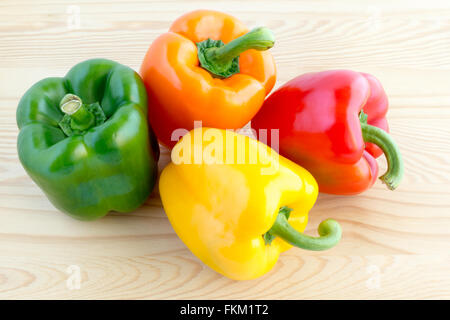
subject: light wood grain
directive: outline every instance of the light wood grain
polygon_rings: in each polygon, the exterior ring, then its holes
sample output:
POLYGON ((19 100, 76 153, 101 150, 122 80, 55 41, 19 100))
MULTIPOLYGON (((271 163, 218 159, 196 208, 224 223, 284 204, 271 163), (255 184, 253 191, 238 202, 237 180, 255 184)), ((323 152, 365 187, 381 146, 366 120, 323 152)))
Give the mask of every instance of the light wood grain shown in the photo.
MULTIPOLYGON (((230 299, 272 299, 450 298, 450 1, 444 1, 224 1, 47 1, 1 0, 0 9, 0 298, 13 299, 21 298, 44 299, 52 298, 203 299, 213 298, 230 299), (307 232, 314 233, 318 223, 331 215, 341 222, 345 233, 341 243, 332 250, 316 253, 292 249, 282 256, 272 272, 255 281, 237 282, 224 278, 206 267, 189 252, 175 234, 166 218, 156 190, 143 208, 129 214, 113 213, 96 222, 79 222, 59 213, 25 173, 17 158, 15 111, 20 96, 35 82, 47 76, 62 76, 75 63, 95 56, 113 59, 137 69, 151 41, 170 26, 170 22, 182 14, 195 8, 209 8, 232 13, 250 26, 265 25, 274 30, 278 42, 272 50, 278 66, 278 85, 301 73, 330 69, 345 68, 372 73, 380 79, 389 95, 391 107, 388 115, 392 134, 402 150, 405 163, 405 179, 399 189, 392 193, 379 183, 362 195, 347 197, 321 195, 311 213, 307 232), (81 288, 72 290, 68 288, 68 266, 79 266, 81 273, 81 288), (73 4, 80 9, 80 29, 70 28, 70 12, 74 12, 73 4)), ((168 150, 162 150, 161 170, 168 161, 168 150)), ((381 158, 380 165, 385 169, 385 161, 381 158)))

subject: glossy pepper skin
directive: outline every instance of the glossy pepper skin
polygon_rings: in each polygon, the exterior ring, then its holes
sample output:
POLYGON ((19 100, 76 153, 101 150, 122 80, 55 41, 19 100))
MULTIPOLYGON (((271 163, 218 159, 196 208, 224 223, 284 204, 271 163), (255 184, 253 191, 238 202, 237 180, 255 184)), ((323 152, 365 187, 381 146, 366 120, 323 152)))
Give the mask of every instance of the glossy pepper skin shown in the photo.
POLYGON ((261 106, 265 97, 275 84, 276 76, 275 64, 270 52, 264 51, 273 45, 273 34, 265 28, 260 28, 245 36, 237 46, 228 51, 228 58, 210 60, 220 67, 232 56, 239 55, 239 72, 226 77, 214 75, 203 67, 199 60, 199 43, 208 39, 221 40, 226 44, 250 32, 243 23, 231 16, 220 12, 205 10, 198 10, 181 16, 171 26, 169 32, 163 34, 153 41, 145 57, 140 70, 149 95, 149 120, 160 142, 170 148, 175 145, 177 136, 172 141, 172 134, 175 129, 183 128, 188 131, 194 128, 194 121, 202 121, 203 126, 231 129, 240 128, 250 121, 261 106))
POLYGON ((252 127, 257 130, 262 129, 279 129, 279 153, 304 167, 318 180, 320 192, 347 195, 361 193, 373 185, 378 175, 378 166, 375 159, 385 151, 391 173, 382 177, 391 190, 397 186, 401 178, 403 170, 400 154, 387 134, 388 125, 385 117, 388 109, 388 99, 379 81, 373 75, 346 70, 333 70, 321 72, 305 74, 291 80, 272 94, 252 121, 252 127), (377 142, 384 150, 371 143, 372 139, 365 135, 365 128, 376 132, 375 137, 383 136, 383 143, 377 142), (362 110, 367 116, 367 123, 361 124, 359 116, 362 110))
POLYGON ((319 228, 320 237, 315 238, 302 234, 308 220, 308 213, 315 203, 318 192, 316 181, 309 172, 287 159, 280 156, 272 149, 256 140, 230 131, 203 127, 194 129, 182 138, 173 149, 171 155, 172 162, 162 171, 159 184, 160 194, 165 211, 176 233, 191 251, 209 267, 231 279, 242 280, 254 279, 266 273, 273 268, 281 252, 292 247, 287 241, 301 248, 312 250, 325 250, 335 245, 341 237, 341 229, 336 221, 329 219, 322 222, 319 228), (260 155, 252 161, 251 156, 260 155), (288 219, 284 219, 286 212, 288 219))
POLYGON ((33 85, 21 98, 17 111, 17 123, 20 130, 17 145, 20 161, 32 179, 44 192, 55 207, 75 218, 83 220, 92 220, 102 217, 110 211, 129 212, 139 207, 149 195, 156 181, 159 152, 157 141, 147 123, 147 97, 145 87, 139 75, 131 69, 113 61, 102 59, 93 59, 77 64, 63 77, 46 78, 33 85), (64 116, 63 108, 59 103, 67 96, 80 98, 83 104, 75 105, 85 112, 84 105, 99 103, 105 117, 103 124, 89 123, 76 134, 67 136, 59 125, 64 116))

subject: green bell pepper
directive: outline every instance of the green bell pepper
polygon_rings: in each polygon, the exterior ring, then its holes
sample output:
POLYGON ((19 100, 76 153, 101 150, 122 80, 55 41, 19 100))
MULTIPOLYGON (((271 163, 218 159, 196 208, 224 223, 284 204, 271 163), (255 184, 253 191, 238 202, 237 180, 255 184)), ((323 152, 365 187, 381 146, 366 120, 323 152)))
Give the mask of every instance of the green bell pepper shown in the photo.
POLYGON ((55 207, 75 218, 83 220, 92 220, 102 217, 110 211, 129 212, 141 206, 153 189, 157 176, 157 164, 159 156, 159 147, 155 136, 147 122, 147 96, 145 87, 139 75, 130 68, 110 60, 100 59, 91 59, 75 65, 64 78, 46 78, 33 85, 20 100, 16 115, 19 132, 17 147, 21 163, 34 182, 41 188, 55 207))

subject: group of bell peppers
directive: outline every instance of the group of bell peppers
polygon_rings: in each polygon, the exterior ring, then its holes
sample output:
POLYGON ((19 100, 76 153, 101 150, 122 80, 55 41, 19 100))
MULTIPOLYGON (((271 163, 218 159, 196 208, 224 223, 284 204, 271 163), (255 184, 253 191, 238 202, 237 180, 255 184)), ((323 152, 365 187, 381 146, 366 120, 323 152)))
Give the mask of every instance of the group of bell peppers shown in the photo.
POLYGON ((106 59, 93 59, 76 64, 63 78, 47 78, 34 84, 21 99, 17 111, 19 159, 27 172, 56 208, 77 219, 92 220, 106 215, 109 211, 130 212, 143 205, 157 181, 159 150, 159 143, 171 149, 171 163, 161 172, 159 189, 164 209, 176 233, 191 251, 208 266, 229 278, 243 280, 256 278, 266 273, 275 265, 280 253, 294 246, 309 250, 324 250, 335 246, 341 238, 341 227, 334 219, 327 219, 318 226, 318 238, 304 234, 309 211, 313 206, 319 192, 347 195, 360 193, 372 186, 378 175, 377 157, 384 153, 388 165, 387 172, 379 178, 391 189, 396 189, 402 177, 403 167, 400 152, 389 134, 386 118, 388 99, 379 81, 372 75, 346 70, 336 70, 305 74, 291 80, 267 97, 276 82, 276 67, 273 57, 267 50, 274 45, 274 34, 265 27, 248 30, 245 25, 230 15, 214 11, 200 10, 181 15, 168 31, 154 40, 146 54, 139 74, 126 66, 106 59), (255 133, 267 133, 259 141, 231 130, 241 128, 250 121, 255 133))

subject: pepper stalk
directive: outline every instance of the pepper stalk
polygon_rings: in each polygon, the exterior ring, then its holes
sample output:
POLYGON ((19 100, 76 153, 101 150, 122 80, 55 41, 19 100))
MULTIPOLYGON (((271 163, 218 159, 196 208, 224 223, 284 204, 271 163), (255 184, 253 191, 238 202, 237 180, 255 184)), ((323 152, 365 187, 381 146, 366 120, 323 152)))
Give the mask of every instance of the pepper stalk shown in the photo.
POLYGON ((227 78, 234 74, 239 73, 239 58, 240 54, 247 50, 252 49, 262 51, 270 49, 274 45, 275 41, 274 36, 271 30, 265 27, 260 27, 254 29, 247 33, 233 40, 227 44, 225 44, 220 40, 207 39, 207 40, 197 43, 198 53, 198 58, 201 66, 208 71, 215 77, 222 78, 227 78))
POLYGON ((373 143, 382 149, 387 161, 388 167, 386 173, 381 176, 380 180, 387 185, 390 190, 396 189, 400 183, 403 177, 403 163, 400 151, 395 142, 388 133, 378 127, 367 124, 367 115, 361 110, 359 117, 361 125, 362 134, 364 141, 373 143))
POLYGON ((342 230, 340 224, 336 221, 332 219, 327 219, 321 222, 318 228, 319 237, 312 237, 299 232, 290 225, 288 221, 290 213, 292 209, 285 206, 280 208, 276 219, 270 230, 263 235, 266 244, 270 244, 276 236, 281 238, 292 245, 303 249, 315 251, 321 251, 329 249, 335 246, 340 240, 342 236, 342 230))
POLYGON ((60 110, 65 114, 63 118, 59 123, 59 125, 63 131, 67 136, 71 136, 75 134, 82 134, 92 127, 102 124, 106 119, 106 117, 98 102, 90 104, 84 104, 81 99, 81 98, 74 94, 69 93, 64 96, 60 102, 60 110))

